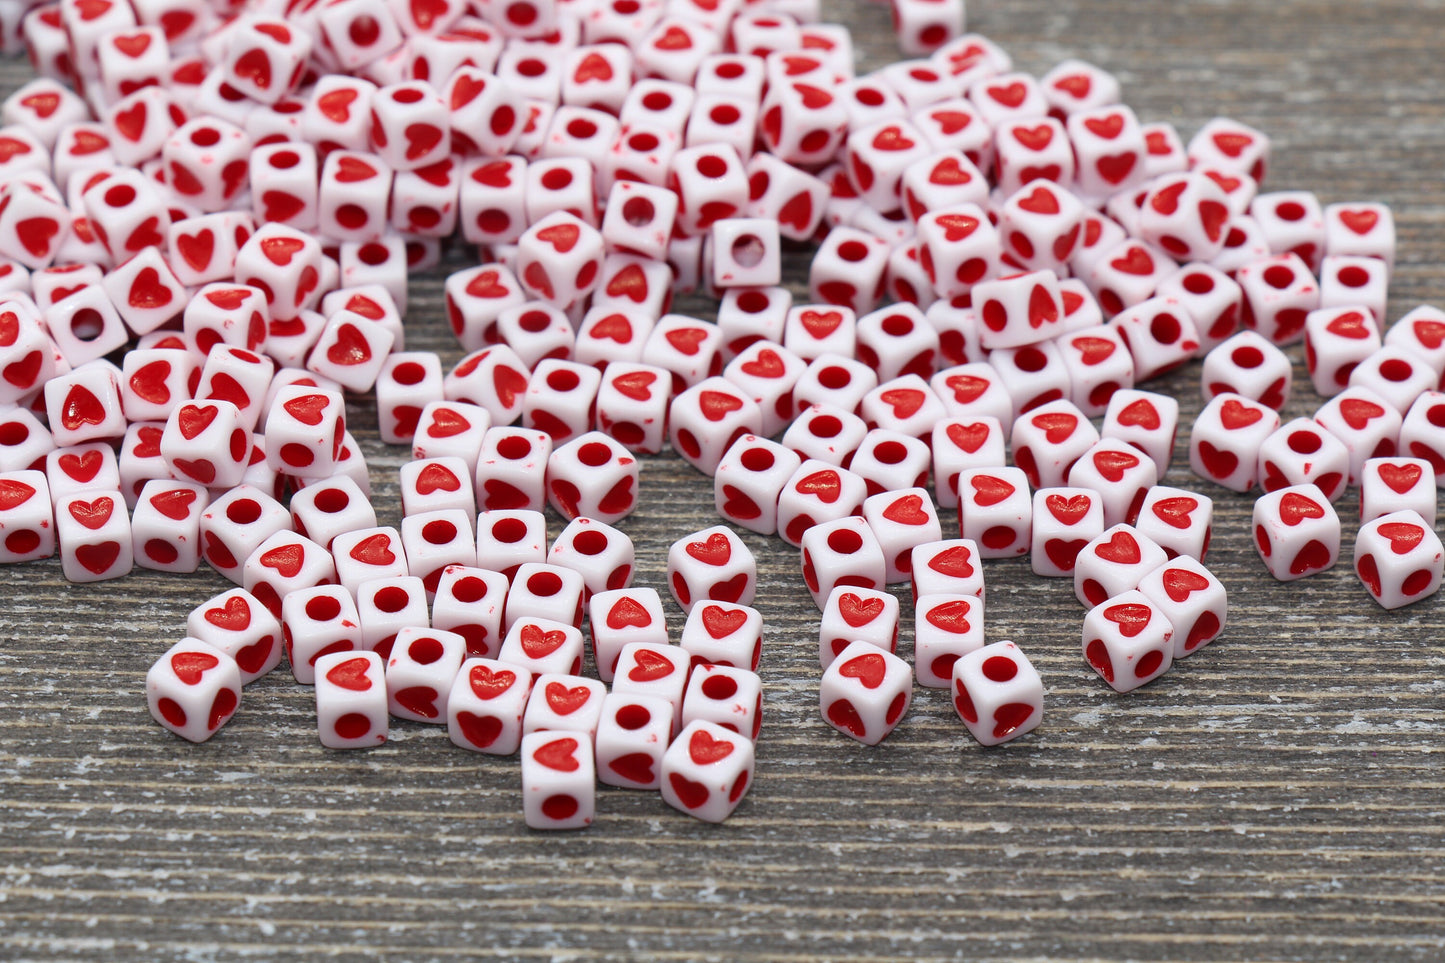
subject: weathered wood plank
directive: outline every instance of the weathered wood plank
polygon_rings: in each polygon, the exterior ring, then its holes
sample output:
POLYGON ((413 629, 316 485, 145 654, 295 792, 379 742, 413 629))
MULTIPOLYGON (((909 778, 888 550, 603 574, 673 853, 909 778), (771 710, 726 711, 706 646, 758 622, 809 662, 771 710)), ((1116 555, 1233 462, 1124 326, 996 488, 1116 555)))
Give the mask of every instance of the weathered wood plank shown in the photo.
MULTIPOLYGON (((940 692, 918 691, 912 715, 882 748, 851 746, 817 718, 816 614, 796 578, 797 555, 779 542, 747 537, 761 564, 767 706, 757 785, 735 817, 720 828, 693 824, 650 795, 603 790, 592 830, 555 838, 522 827, 515 760, 479 759, 452 747, 439 730, 399 723, 388 746, 359 756, 329 752, 316 745, 310 692, 276 677, 254 685, 227 731, 200 748, 179 743, 149 722, 140 689, 146 666, 181 630, 190 607, 227 584, 211 573, 183 579, 141 574, 102 586, 68 587, 56 562, 0 571, 0 959, 450 959, 455 957, 715 960, 1119 958, 1171 960, 1440 958, 1445 937, 1445 841, 1442 837, 1442 603, 1439 599, 1393 614, 1374 609, 1345 568, 1291 587, 1268 582, 1247 541, 1249 501, 1198 482, 1177 461, 1168 481, 1217 496, 1213 565, 1232 591, 1227 638, 1128 698, 1109 694, 1078 656, 1080 609, 1065 584, 1034 580, 1019 561, 989 566, 988 635, 1023 644, 1050 687, 1045 727, 1015 746, 991 752, 973 746, 940 692)), ((1445 295, 1445 109, 1438 62, 1445 8, 1438 0, 1240 2, 978 2, 971 21, 1034 72, 1076 55, 1117 73, 1141 118, 1173 120, 1186 135, 1215 113, 1233 115, 1274 135, 1271 186, 1313 188, 1324 201, 1378 198, 1394 205, 1400 240, 1391 315, 1445 295)), ((648 511, 622 524, 639 544, 639 580, 661 588, 668 542, 712 523, 710 483, 670 458, 644 466, 648 511)), ((349 413, 373 467, 380 515, 396 520, 399 451, 376 443, 374 412, 353 404, 349 413)), ((854 24, 865 69, 894 57, 884 7, 856 1, 826 4, 827 15, 854 24)), ((407 344, 459 357, 441 321, 438 273, 414 283, 407 344)), ((1197 409, 1197 368, 1164 381, 1184 398, 1186 425, 1197 409)), ((1307 415, 1315 405, 1296 350, 1297 391, 1285 414, 1307 415)), ((0 63, 0 92, 19 85, 28 68, 0 63)), ((801 293, 802 258, 791 259, 790 285, 801 293)), ((1347 520, 1358 510, 1353 494, 1338 506, 1347 520)))

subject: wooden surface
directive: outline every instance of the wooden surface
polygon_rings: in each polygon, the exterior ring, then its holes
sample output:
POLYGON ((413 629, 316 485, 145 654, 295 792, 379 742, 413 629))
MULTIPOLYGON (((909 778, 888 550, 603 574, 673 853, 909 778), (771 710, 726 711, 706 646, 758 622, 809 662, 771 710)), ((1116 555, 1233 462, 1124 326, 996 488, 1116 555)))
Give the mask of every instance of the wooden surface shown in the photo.
MULTIPOLYGON (((913 710, 883 747, 863 748, 829 730, 817 712, 816 614, 797 577, 797 554, 778 541, 746 536, 760 561, 767 703, 755 786, 732 820, 717 828, 670 811, 655 794, 600 790, 596 823, 586 833, 533 834, 522 823, 517 762, 454 749, 441 729, 399 722, 387 746, 365 753, 327 752, 316 742, 312 692, 279 673, 249 688, 234 722, 203 747, 182 743, 149 721, 141 688, 145 668, 180 634, 189 609, 227 584, 209 572, 183 578, 141 573, 107 585, 68 587, 57 562, 0 569, 0 959, 227 960, 526 958, 694 960, 1096 958, 1183 960, 1441 959, 1445 942, 1441 672, 1445 602, 1439 597, 1394 614, 1375 608, 1346 567, 1289 587, 1268 581, 1246 538, 1248 500, 1194 480, 1177 462, 1167 481, 1217 496, 1212 564, 1231 592, 1227 636, 1137 693, 1115 696, 1080 659, 1080 609, 1065 582, 1033 579, 1022 561, 988 566, 988 638, 1017 640, 1043 673, 1049 691, 1043 728, 1005 749, 985 751, 972 742, 939 690, 916 690, 913 710)), ((1393 204, 1401 242, 1390 316, 1445 294, 1445 101, 1441 90, 1445 11, 1439 0, 1226 2, 975 0, 970 25, 1006 46, 1021 67, 1038 73, 1072 55, 1114 71, 1143 120, 1171 119, 1186 136, 1217 112, 1257 125, 1275 138, 1270 186, 1313 188, 1323 201, 1377 199, 1393 204)), ((622 524, 638 544, 641 582, 660 588, 667 544, 713 522, 710 482, 668 457, 644 465, 645 510, 622 524)), ((373 412, 355 405, 350 413, 371 463, 382 523, 398 520, 394 474, 402 453, 375 442, 373 412)), ((884 7, 825 0, 826 15, 858 26, 862 71, 893 57, 884 7)), ((439 274, 415 279, 407 345, 459 355, 439 320, 439 274)), ((1185 426, 1196 410, 1197 366, 1166 383, 1185 397, 1185 426)), ((1317 405, 1299 369, 1291 417, 1317 405)), ((25 78, 23 63, 0 65, 3 93, 25 78)), ((1343 518, 1355 517, 1353 492, 1339 506, 1343 518)))

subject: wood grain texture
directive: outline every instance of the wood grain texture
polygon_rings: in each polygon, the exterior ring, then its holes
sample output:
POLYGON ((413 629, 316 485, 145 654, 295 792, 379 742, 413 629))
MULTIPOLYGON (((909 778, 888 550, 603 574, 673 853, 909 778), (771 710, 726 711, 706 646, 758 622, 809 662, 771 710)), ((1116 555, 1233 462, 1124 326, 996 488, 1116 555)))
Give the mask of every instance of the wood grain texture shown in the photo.
MULTIPOLYGON (((149 721, 141 688, 145 668, 180 634, 189 609, 227 584, 209 572, 184 579, 141 573, 111 584, 68 587, 57 562, 0 569, 0 960, 630 959, 779 961, 833 959, 1439 960, 1445 951, 1442 599, 1389 614, 1373 606, 1346 567, 1289 587, 1269 582, 1247 541, 1248 500, 1197 481, 1177 462, 1167 481, 1217 497, 1212 565, 1231 591, 1227 637, 1131 696, 1112 695, 1079 657, 1080 609, 1065 582, 1033 579, 1021 561, 988 566, 988 637, 1020 642, 1049 688, 1044 727, 1004 750, 978 749, 939 691, 916 690, 913 711, 883 747, 863 749, 828 729, 817 713, 816 614, 797 577, 797 554, 778 541, 747 536, 759 560, 767 708, 754 789, 722 827, 695 824, 649 794, 601 790, 596 824, 583 834, 532 834, 522 824, 517 763, 456 750, 438 728, 398 723, 387 746, 367 753, 326 752, 315 740, 313 694, 278 673, 248 689, 236 719, 212 742, 194 748, 149 721)), ((1445 9, 1439 1, 1215 0, 1185 5, 1153 0, 976 0, 970 25, 1000 42, 1031 72, 1076 55, 1117 73, 1141 118, 1172 120, 1186 136, 1216 112, 1259 126, 1275 138, 1270 186, 1312 188, 1326 202, 1367 198, 1393 204, 1401 243, 1390 314, 1445 296, 1445 109, 1439 64, 1445 9)), ((714 522, 710 482, 668 457, 644 465, 645 511, 621 525, 638 542, 640 583, 660 587, 670 541, 714 522)), ((379 515, 396 522, 399 451, 376 442, 374 411, 354 403, 349 412, 372 467, 379 515)), ((855 25, 863 70, 894 58, 885 7, 826 0, 826 16, 855 25)), ((460 355, 440 320, 440 273, 415 278, 407 346, 460 355)), ((1183 397, 1185 426, 1198 409, 1197 366, 1164 382, 1183 397)), ((1296 353, 1296 395, 1285 414, 1307 415, 1316 405, 1296 353)), ((24 81, 26 66, 0 63, 0 92, 24 81)), ((804 260, 793 259, 790 284, 801 294, 804 260)), ((1353 493, 1338 506, 1347 520, 1357 511, 1353 493)))

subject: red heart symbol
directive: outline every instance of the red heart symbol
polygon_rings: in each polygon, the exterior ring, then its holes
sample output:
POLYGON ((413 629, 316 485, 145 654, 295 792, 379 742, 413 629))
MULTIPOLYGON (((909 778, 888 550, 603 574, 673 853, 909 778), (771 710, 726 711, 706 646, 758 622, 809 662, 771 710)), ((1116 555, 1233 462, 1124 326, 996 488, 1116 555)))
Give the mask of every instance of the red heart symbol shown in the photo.
POLYGON ((1059 571, 1068 572, 1073 571, 1077 563, 1077 556, 1088 543, 1085 539, 1066 540, 1062 539, 1047 539, 1044 545, 1045 554, 1059 571))
POLYGON ((988 507, 1002 502, 1012 495, 1016 490, 1015 486, 1008 482, 995 476, 987 475, 977 475, 970 478, 970 483, 975 493, 973 500, 974 504, 980 507, 988 507))
POLYGON ((406 151, 406 157, 413 162, 424 157, 438 146, 442 139, 442 132, 434 125, 427 123, 414 123, 407 126, 404 131, 408 144, 406 151))
POLYGON ((806 191, 801 191, 788 200, 781 208, 777 216, 779 224, 783 226, 790 226, 797 232, 801 233, 807 231, 812 222, 813 210, 813 203, 811 195, 806 191))
POLYGON ((1156 430, 1161 427, 1161 421, 1159 415, 1152 402, 1145 399, 1138 399, 1125 406, 1119 413, 1117 417, 1118 424, 1122 426, 1134 426, 1149 430, 1156 430))
POLYGON ((1361 556, 1356 565, 1356 572, 1371 594, 1377 598, 1382 594, 1382 582, 1376 561, 1373 555, 1367 554, 1361 556))
POLYGON ((106 416, 105 409, 99 400, 89 389, 77 384, 72 386, 65 398, 61 408, 61 423, 67 430, 76 431, 86 424, 95 425, 105 424, 106 416))
POLYGON ((937 124, 940 132, 945 136, 954 134, 964 129, 972 122, 973 118, 965 112, 952 110, 938 110, 928 116, 937 124))
POLYGON ((975 570, 971 562, 971 551, 966 545, 956 545, 934 555, 927 564, 929 568, 946 576, 957 578, 969 578, 974 574, 975 570))
MULTIPOLYGON (((249 603, 241 595, 232 595, 220 607, 207 609, 204 614, 205 621, 227 631, 237 632, 245 630, 251 624, 251 612, 249 603)), ((188 491, 185 493, 195 495, 188 491)))
POLYGON ((1022 105, 1028 90, 1022 82, 1014 82, 1004 86, 992 86, 987 88, 988 95, 997 102, 1005 107, 1016 108, 1022 105))
POLYGON ((166 381, 172 370, 171 362, 164 360, 159 360, 145 364, 134 372, 129 381, 132 391, 142 400, 159 405, 167 403, 170 399, 171 393, 166 381))
MULTIPOLYGON (((459 72, 454 75, 454 80, 449 98, 450 110, 455 111, 469 103, 485 90, 487 85, 484 79, 459 72)), ((504 161, 498 161, 486 166, 491 167, 500 167, 504 170, 509 169, 510 164, 504 161)))
POLYGON ((519 632, 519 641, 524 652, 529 658, 540 659, 554 652, 566 642, 566 633, 562 630, 545 631, 542 627, 533 623, 528 623, 523 625, 519 632))
POLYGON ((881 598, 871 597, 866 600, 854 593, 846 592, 839 595, 838 604, 840 614, 850 627, 858 627, 871 622, 884 613, 885 603, 881 598))
POLYGON ((1385 409, 1376 403, 1357 398, 1343 398, 1338 405, 1341 416, 1350 427, 1356 430, 1363 430, 1370 420, 1386 415, 1385 409))
POLYGON ((908 138, 898 126, 888 126, 879 131, 873 139, 872 146, 876 149, 889 152, 896 151, 908 150, 916 146, 916 143, 908 138))
POLYGON ((842 322, 844 316, 838 311, 818 311, 806 309, 799 313, 799 322, 812 338, 819 341, 823 340, 834 332, 842 322))
POLYGON ((1027 703, 1007 703, 994 710, 994 727, 993 734, 995 739, 1002 739, 1014 732, 1026 722, 1035 711, 1035 707, 1027 703))
POLYGON ((111 498, 102 496, 88 502, 83 500, 77 499, 69 503, 68 510, 73 519, 86 528, 93 531, 101 529, 111 518, 114 510, 114 502, 111 498))
POLYGON ((1022 210, 1043 215, 1057 215, 1060 211, 1060 206, 1054 193, 1046 187, 1040 186, 1035 188, 1029 196, 1019 201, 1018 205, 1022 210))
POLYGON ((1240 401, 1233 399, 1228 399, 1222 405, 1220 411, 1220 419, 1223 426, 1226 430, 1235 430, 1252 425, 1258 422, 1265 416, 1260 408, 1248 406, 1240 401))
POLYGON ((881 653, 867 653, 850 659, 840 667, 839 672, 841 676, 858 679, 867 689, 877 689, 883 684, 887 671, 887 664, 881 653))
POLYGON ((197 499, 197 494, 193 489, 180 488, 156 494, 150 498, 150 504, 163 515, 177 521, 183 521, 189 516, 191 507, 197 499))
MULTIPOLYGON (((288 222, 298 215, 306 208, 305 201, 286 191, 267 190, 262 193, 261 199, 264 207, 263 214, 264 219, 269 222, 288 222)), ((209 259, 208 253, 206 261, 194 266, 199 270, 209 259)))
POLYGON ((564 254, 572 250, 580 236, 580 230, 577 225, 568 223, 552 225, 537 232, 536 238, 552 245, 558 254, 564 254))
POLYGON ((1086 515, 1093 503, 1090 495, 1082 494, 1067 497, 1062 495, 1053 494, 1046 496, 1045 505, 1053 516, 1061 523, 1067 525, 1075 524, 1086 515))
POLYGON ((705 730, 699 728, 691 736, 688 746, 690 758, 697 765, 709 765, 719 762, 732 754, 735 748, 733 742, 723 739, 716 739, 705 730))
POLYGON ((802 98, 803 106, 811 110, 818 110, 832 103, 832 95, 820 87, 809 84, 793 84, 793 93, 797 94, 802 98))
POLYGON ((98 575, 103 574, 113 566, 119 556, 120 544, 114 541, 108 541, 95 545, 83 545, 78 547, 75 552, 76 560, 85 568, 92 573, 98 575))
POLYGON ((1325 517, 1325 510, 1311 498, 1297 492, 1286 492, 1281 498, 1278 509, 1279 516, 1285 524, 1292 527, 1299 524, 1306 519, 1315 519, 1325 517))
POLYGON ((475 714, 469 711, 463 710, 457 713, 456 719, 463 736, 472 744, 480 748, 490 747, 502 733, 504 728, 503 722, 498 717, 475 714))
POLYGON ((44 356, 41 351, 37 349, 28 353, 18 361, 6 365, 0 375, 7 382, 19 388, 25 389, 34 386, 44 362, 44 356))
POLYGON ((1052 127, 1045 125, 1040 125, 1035 127, 1013 127, 1012 131, 1014 138, 1025 147, 1036 152, 1044 150, 1051 142, 1054 133, 1052 127))
POLYGON ((178 680, 187 685, 197 685, 205 672, 218 666, 220 662, 217 657, 207 652, 188 651, 174 654, 171 658, 171 667, 178 680))
POLYGON ((207 726, 209 730, 214 730, 227 721, 234 712, 238 704, 238 697, 233 689, 223 688, 217 692, 208 714, 207 726))
POLYGON ((1095 554, 1100 558, 1106 561, 1127 565, 1138 564, 1142 559, 1142 553, 1138 543, 1128 532, 1118 531, 1113 534, 1109 541, 1099 544, 1095 549, 1095 554))
POLYGON ((60 224, 51 217, 34 217, 21 220, 16 224, 15 230, 22 244, 31 255, 44 258, 50 253, 51 242, 60 231, 60 224))
POLYGON ((1080 352, 1080 361, 1087 366, 1096 365, 1111 356, 1117 348, 1116 342, 1109 339, 1090 336, 1084 336, 1073 339, 1071 343, 1074 348, 1080 352))
POLYGON ((912 389, 900 389, 888 389, 879 395, 879 400, 893 408, 893 413, 896 418, 905 419, 917 413, 925 403, 926 397, 923 391, 912 389))
POLYGON ((441 407, 433 410, 432 419, 427 431, 428 436, 436 438, 452 437, 470 430, 472 426, 470 421, 462 414, 454 409, 441 407))
POLYGON ((1092 460, 1104 479, 1111 482, 1120 482, 1124 477, 1126 471, 1140 465, 1140 459, 1134 455, 1126 452, 1111 450, 1103 450, 1095 453, 1092 460))
POLYGON ((656 382, 657 377, 654 373, 645 371, 635 371, 621 374, 614 377, 611 383, 618 392, 631 399, 639 401, 648 401, 651 397, 651 385, 656 382))
POLYGON ((1179 199, 1189 183, 1182 181, 1161 188, 1154 192, 1149 202, 1150 207, 1159 213, 1168 216, 1177 212, 1179 199))
POLYGON ((459 491, 461 486, 455 474, 449 469, 442 465, 434 463, 426 466, 418 474, 415 484, 417 493, 421 495, 427 495, 439 490, 444 491, 459 491))
POLYGON ((259 561, 262 566, 271 568, 279 573, 283 578, 294 578, 300 572, 305 556, 305 548, 297 542, 278 546, 260 555, 259 561))
POLYGON ((377 176, 377 170, 373 166, 358 158, 350 156, 343 156, 338 159, 335 177, 338 183, 353 183, 369 180, 377 176))
POLYGON ((261 91, 269 89, 272 79, 271 64, 265 52, 258 48, 251 48, 236 59, 231 68, 232 75, 239 79, 248 81, 261 91))
POLYGON ((669 25, 660 37, 655 40, 653 46, 659 50, 681 50, 690 49, 693 45, 690 35, 683 27, 676 25, 669 25))
POLYGON ((229 401, 238 408, 244 410, 250 405, 250 398, 248 394, 238 381, 230 375, 225 373, 218 373, 213 376, 207 396, 208 399, 215 400, 229 401))
POLYGON ((714 605, 708 605, 703 607, 701 614, 701 620, 709 635, 715 639, 722 639, 736 632, 747 623, 747 613, 741 610, 733 609, 727 609, 714 605))
POLYGON ((316 426, 321 424, 324 418, 324 413, 330 401, 325 395, 315 394, 308 394, 288 400, 283 404, 283 408, 296 419, 309 426, 316 426))
POLYGON ((1217 148, 1230 158, 1238 158, 1247 147, 1253 143, 1253 138, 1246 134, 1230 132, 1217 132, 1212 135, 1212 139, 1217 148))
POLYGON ((1386 485, 1399 494, 1405 494, 1418 484, 1423 474, 1421 466, 1413 464, 1400 464, 1388 462, 1382 462, 1377 469, 1377 474, 1386 485))
POLYGON ((923 502, 922 497, 916 494, 910 494, 898 499, 889 505, 882 513, 885 519, 904 525, 926 525, 933 517, 922 509, 923 502))
POLYGON ((1189 528, 1192 521, 1191 513, 1200 505, 1196 498, 1183 496, 1163 498, 1152 506, 1152 510, 1156 517, 1172 527, 1182 530, 1189 528))
POLYGON ((372 359, 372 350, 365 336, 357 326, 350 322, 343 322, 337 329, 334 342, 327 348, 326 358, 334 364, 345 366, 363 365, 372 359))
POLYGON ((1210 581, 1200 574, 1183 569, 1171 568, 1165 570, 1162 576, 1162 582, 1167 594, 1174 602, 1183 602, 1193 592, 1207 590, 1210 586, 1210 581))
POLYGON ((990 426, 983 422, 967 424, 954 423, 947 425, 945 432, 950 441, 963 451, 975 454, 988 439, 990 435, 990 426))
MULTIPOLYGON (((657 777, 653 769, 654 759, 646 752, 633 752, 614 758, 608 762, 608 768, 625 780, 642 785, 651 785, 657 777)), ((708 792, 698 784, 692 783, 691 785, 702 789, 703 794, 708 792)), ((674 774, 674 789, 679 774, 674 774)))
POLYGON ((1393 522, 1380 525, 1376 530, 1380 535, 1390 540, 1392 551, 1398 555, 1407 554, 1420 544, 1424 535, 1424 531, 1420 526, 1408 523, 1393 522))
POLYGON ((626 297, 638 304, 645 302, 649 293, 649 286, 646 274, 638 264, 628 264, 610 280, 605 290, 607 295, 615 297, 626 297))
POLYGON ((350 557, 363 564, 371 566, 388 566, 397 562, 397 557, 391 548, 391 536, 383 531, 368 536, 357 542, 349 552, 350 557))
POLYGON ((1338 213, 1339 220, 1349 229, 1358 235, 1365 235, 1374 229, 1380 219, 1377 211, 1366 209, 1364 210, 1343 210, 1338 213))
POLYGON ((30 485, 17 480, 0 478, 0 511, 9 511, 23 504, 37 493, 37 489, 30 485))
POLYGON ((1124 257, 1117 258, 1110 262, 1113 267, 1121 272, 1137 276, 1147 276, 1153 272, 1155 267, 1153 259, 1147 251, 1138 247, 1132 247, 1124 257))
POLYGON ((761 517, 761 510, 752 498, 734 486, 725 483, 722 488, 724 499, 722 512, 726 517, 737 520, 749 520, 761 517))
POLYGON ((578 65, 574 73, 574 82, 580 84, 590 81, 607 81, 612 79, 614 75, 612 67, 608 60, 599 53, 593 52, 587 54, 578 65))
POLYGON ((971 235, 980 225, 979 219, 968 215, 960 214, 942 214, 935 217, 935 224, 943 228, 945 233, 944 238, 946 242, 953 243, 964 239, 971 235))
POLYGON ((710 389, 702 391, 699 395, 698 402, 700 411, 707 420, 715 422, 720 421, 730 412, 740 410, 743 406, 743 401, 735 396, 710 389))
POLYGON ((679 773, 669 773, 669 783, 674 793, 685 808, 696 809, 704 805, 709 797, 709 791, 703 784, 688 779, 679 773))
POLYGON ((931 183, 947 186, 954 186, 965 185, 972 182, 974 176, 963 169, 957 157, 944 157, 931 170, 927 181, 931 183))
POLYGON ((1330 564, 1330 555, 1328 547, 1318 540, 1312 539, 1302 548, 1291 563, 1289 569, 1292 575, 1300 576, 1314 570, 1322 570, 1330 564))
POLYGON ((39 119, 45 119, 50 117, 60 105, 60 95, 53 92, 43 92, 30 95, 22 99, 20 103, 32 110, 39 119))
POLYGON ((330 91, 319 96, 316 101, 318 109, 329 119, 336 124, 344 124, 350 120, 350 106, 358 97, 358 92, 353 89, 338 89, 330 91))
POLYGON ((1117 185, 1123 182, 1133 170, 1137 161, 1137 154, 1132 151, 1117 154, 1101 156, 1096 162, 1095 167, 1101 178, 1110 184, 1117 185))
POLYGON ((1218 241, 1229 218, 1230 211, 1224 204, 1211 200, 1202 200, 1197 207, 1201 223, 1210 241, 1218 241))
POLYGON ((575 737, 561 737, 548 742, 534 750, 533 759, 538 763, 550 769, 561 772, 574 772, 580 770, 580 765, 575 756, 580 744, 575 737))
POLYGON ((510 296, 511 290, 508 286, 502 283, 500 272, 496 270, 484 270, 471 279, 465 287, 465 292, 469 295, 481 298, 504 298, 510 296))
POLYGON ((561 682, 552 681, 548 683, 544 691, 544 696, 549 707, 558 715, 568 715, 583 707, 591 699, 592 692, 590 688, 586 686, 569 687, 561 682))
POLYGON ((177 412, 177 423, 182 436, 187 440, 192 440, 206 430, 214 421, 218 415, 219 409, 213 406, 184 405, 177 412))
MULTIPOLYGON (((58 465, 65 474, 76 481, 84 483, 93 480, 104 463, 104 457, 99 449, 90 449, 78 455, 69 452, 59 455, 58 465)), ((158 448, 155 454, 159 454, 158 448)))
POLYGON ((680 328, 666 331, 664 337, 678 352, 689 356, 696 355, 702 342, 707 338, 707 331, 697 328, 680 328))
POLYGON ((990 387, 991 383, 989 379, 972 375, 950 375, 945 380, 945 384, 954 394, 955 400, 964 404, 972 402, 978 398, 990 387))
POLYGON ((605 620, 608 627, 617 630, 632 626, 639 627, 645 627, 651 625, 653 620, 646 607, 634 599, 624 596, 616 601, 608 613, 605 620))
POLYGON ((715 566, 721 566, 727 564, 732 555, 730 542, 725 534, 718 532, 709 536, 705 541, 691 542, 685 546, 686 553, 704 564, 715 566))
POLYGON ((433 687, 426 685, 421 685, 403 688, 391 694, 398 705, 416 715, 429 719, 437 718, 440 714, 435 702, 439 694, 433 687))
POLYGON ((1111 140, 1115 138, 1124 130, 1124 118, 1117 114, 1111 114, 1101 118, 1089 118, 1084 121, 1084 126, 1098 137, 1111 140))
POLYGON ((1041 414, 1035 415, 1030 419, 1032 424, 1045 432, 1045 438, 1048 443, 1057 445, 1067 440, 1078 426, 1078 417, 1067 412, 1048 412, 1041 414))
POLYGON ((743 363, 739 368, 743 373, 758 377, 775 378, 783 376, 786 372, 786 367, 780 356, 771 349, 765 348, 759 350, 755 357, 743 363))
POLYGON ((651 682, 670 676, 676 669, 675 664, 668 658, 650 649, 639 649, 634 654, 634 665, 628 673, 628 678, 634 682, 651 682))
POLYGON ((468 681, 472 691, 479 698, 485 700, 493 699, 505 693, 517 680, 516 672, 508 670, 493 670, 483 665, 476 665, 470 669, 468 681))
POLYGON ((866 737, 866 727, 862 721, 855 707, 846 699, 839 699, 830 704, 827 711, 827 717, 833 724, 851 733, 860 739, 866 737))
POLYGON ((1152 609, 1147 605, 1139 603, 1124 603, 1105 608, 1102 614, 1105 619, 1118 624, 1120 633, 1126 638, 1136 637, 1145 629, 1152 617, 1152 609))
POLYGON ((795 483, 794 488, 799 494, 812 495, 828 505, 836 502, 841 493, 841 478, 835 470, 825 469, 812 473, 795 483))
POLYGON ((599 340, 609 339, 619 344, 627 344, 631 342, 633 334, 632 326, 626 316, 620 313, 613 313, 605 316, 592 324, 588 331, 590 337, 599 340))
POLYGON ((172 460, 173 467, 186 477, 207 485, 214 483, 216 476, 216 466, 208 459, 184 459, 176 458, 172 460))
MULTIPOLYGON (((159 427, 152 425, 144 425, 137 433, 137 443, 133 451, 136 457, 143 458, 155 457, 160 455, 160 443, 164 431, 159 427)), ((92 477, 99 466, 99 452, 87 452, 86 458, 93 454, 97 457, 96 469, 92 469, 90 473, 92 477)), ((65 463, 67 456, 62 456, 61 460, 63 469, 73 476, 69 469, 65 469, 65 463)))
POLYGON ((1357 311, 1347 311, 1332 319, 1325 327, 1326 331, 1341 337, 1361 340, 1370 337, 1370 332, 1364 322, 1364 315, 1357 311))
POLYGON ((1200 459, 1207 472, 1216 479, 1223 479, 1229 477, 1237 468, 1239 464, 1239 459, 1237 455, 1227 450, 1220 450, 1207 441, 1200 441, 1199 450, 1200 459))
POLYGON ((368 659, 358 657, 345 660, 332 667, 325 676, 328 682, 350 691, 369 691, 373 685, 368 673, 371 663, 368 659))
POLYGON ((1101 639, 1094 639, 1087 644, 1086 651, 1086 659, 1105 680, 1112 684, 1115 678, 1110 656, 1107 647, 1101 639))

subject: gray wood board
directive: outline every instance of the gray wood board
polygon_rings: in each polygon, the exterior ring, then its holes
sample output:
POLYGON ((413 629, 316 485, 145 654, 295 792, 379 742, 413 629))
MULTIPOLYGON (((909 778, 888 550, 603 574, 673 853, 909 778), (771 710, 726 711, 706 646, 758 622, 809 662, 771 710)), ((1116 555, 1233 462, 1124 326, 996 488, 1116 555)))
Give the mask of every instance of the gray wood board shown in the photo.
MULTIPOLYGON (((228 584, 208 571, 187 578, 141 573, 104 585, 68 586, 57 562, 0 568, 0 959, 218 960, 527 958, 735 960, 1000 958, 1263 959, 1440 959, 1445 941, 1441 676, 1445 602, 1439 597, 1392 614, 1374 607, 1346 565, 1293 586, 1268 580, 1247 538, 1250 500, 1197 481, 1178 457, 1167 481, 1217 497, 1212 566, 1231 591, 1227 636, 1135 694, 1115 696, 1080 658, 1080 609, 1065 581, 1033 579, 1024 561, 989 564, 987 636, 1020 642, 1047 680, 1045 725, 1008 748, 984 751, 972 742, 941 691, 916 690, 913 711, 880 748, 862 748, 825 726, 817 709, 816 612, 799 581, 797 554, 777 540, 746 536, 759 560, 766 704, 755 787, 726 825, 702 825, 667 808, 655 794, 602 790, 591 830, 550 836, 523 827, 517 760, 480 757, 453 747, 439 728, 398 723, 386 747, 360 754, 324 751, 315 739, 313 694, 280 672, 248 689, 238 715, 216 739, 198 748, 175 739, 147 718, 143 672, 181 632, 189 609, 228 584)), ((1445 98, 1442 89, 1445 8, 1438 0, 1225 2, 982 0, 970 5, 971 26, 1005 45, 1021 68, 1040 73, 1069 55, 1115 72, 1143 120, 1172 120, 1186 137, 1213 114, 1234 116, 1274 136, 1271 187, 1309 187, 1324 200, 1383 200, 1393 205, 1400 237, 1390 316, 1445 295, 1445 98)), ((638 543, 640 583, 664 589, 665 549, 675 538, 715 523, 710 482, 669 456, 644 464, 645 509, 621 524, 638 543)), ((395 471, 405 453, 376 441, 374 411, 361 402, 348 411, 372 468, 380 516, 399 518, 395 471)), ((855 27, 862 71, 895 59, 885 6, 829 1, 825 14, 855 27)), ((407 346, 460 356, 442 321, 439 272, 415 278, 407 346)), ((1162 384, 1184 399, 1183 448, 1197 403, 1197 365, 1162 384)), ((1296 349, 1296 391, 1286 415, 1307 415, 1316 405, 1296 349)), ((19 86, 29 67, 0 63, 0 92, 19 86)), ((805 258, 792 257, 789 284, 804 293, 805 258)), ((1349 530, 1358 505, 1353 492, 1338 505, 1349 530)))

